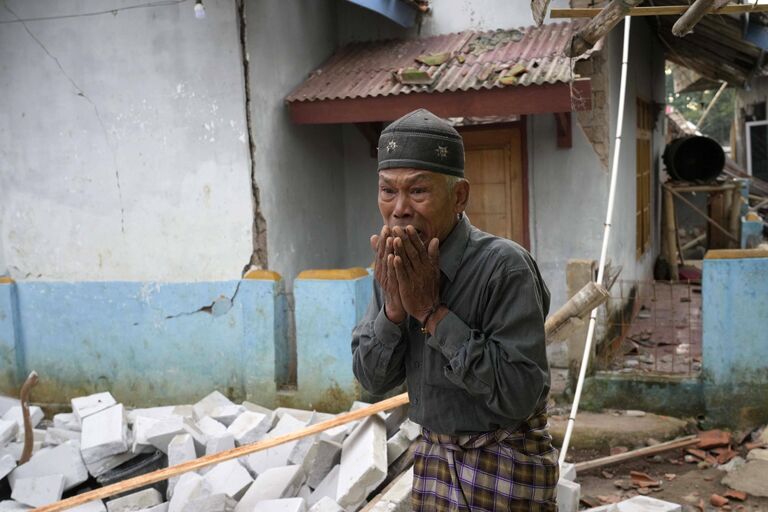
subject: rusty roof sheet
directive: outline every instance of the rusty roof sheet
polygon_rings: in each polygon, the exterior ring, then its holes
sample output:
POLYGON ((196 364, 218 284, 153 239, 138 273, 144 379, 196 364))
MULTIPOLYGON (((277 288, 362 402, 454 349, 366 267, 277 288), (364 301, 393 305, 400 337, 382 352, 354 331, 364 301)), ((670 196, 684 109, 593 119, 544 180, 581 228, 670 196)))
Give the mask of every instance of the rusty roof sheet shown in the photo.
MULTIPOLYGON (((342 48, 316 70, 286 98, 286 102, 319 101, 384 96, 423 92, 465 91, 506 87, 500 80, 508 70, 519 63, 526 71, 519 75, 516 85, 523 86, 562 82, 566 83, 577 77, 572 74, 572 61, 562 52, 583 20, 514 29, 483 32, 469 31, 423 38, 352 43, 342 48), (431 85, 405 85, 393 76, 404 68, 414 68, 428 72, 433 78, 431 85), (442 64, 433 66, 417 63, 417 56, 446 53, 452 57, 442 64)), ((589 58, 590 52, 579 58, 589 58)))

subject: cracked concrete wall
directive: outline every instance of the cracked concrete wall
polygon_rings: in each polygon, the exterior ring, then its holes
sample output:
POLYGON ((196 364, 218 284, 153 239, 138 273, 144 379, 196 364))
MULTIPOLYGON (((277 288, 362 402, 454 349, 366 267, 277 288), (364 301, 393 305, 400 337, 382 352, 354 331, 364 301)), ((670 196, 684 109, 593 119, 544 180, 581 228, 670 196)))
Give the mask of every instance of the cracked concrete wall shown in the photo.
POLYGON ((306 0, 285 2, 248 0, 246 4, 246 29, 251 88, 250 93, 252 132, 254 139, 254 174, 261 191, 261 209, 266 220, 269 269, 281 273, 290 291, 293 280, 300 271, 312 268, 336 268, 343 265, 346 251, 343 160, 341 127, 334 125, 297 125, 292 123, 284 103, 284 97, 335 50, 335 10, 333 0, 306 0))
MULTIPOLYGON (((232 0, 206 0, 206 19, 196 20, 190 3, 119 11, 115 14, 0 25, 0 220, 0 242, 8 269, 15 279, 74 280, 141 280, 186 281, 238 278, 253 249, 249 151, 247 146, 242 67, 235 5, 232 0)), ((0 8, 1 21, 99 11, 127 6, 116 0, 85 0, 76 2, 7 0, 0 8)))

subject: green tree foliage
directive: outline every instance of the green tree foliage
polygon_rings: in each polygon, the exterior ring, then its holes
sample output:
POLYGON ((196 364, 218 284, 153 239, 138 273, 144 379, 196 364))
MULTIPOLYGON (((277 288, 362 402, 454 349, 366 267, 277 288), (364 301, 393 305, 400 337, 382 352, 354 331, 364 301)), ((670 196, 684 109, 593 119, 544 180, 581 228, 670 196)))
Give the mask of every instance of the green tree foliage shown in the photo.
MULTIPOLYGON (((712 138, 721 144, 726 146, 730 145, 730 136, 731 124, 734 117, 735 94, 733 88, 728 87, 723 92, 705 119, 703 125, 698 128, 703 134, 712 138)), ((696 124, 718 90, 716 89, 675 94, 671 70, 667 67, 666 80, 666 89, 667 103, 677 110, 689 121, 696 124)))

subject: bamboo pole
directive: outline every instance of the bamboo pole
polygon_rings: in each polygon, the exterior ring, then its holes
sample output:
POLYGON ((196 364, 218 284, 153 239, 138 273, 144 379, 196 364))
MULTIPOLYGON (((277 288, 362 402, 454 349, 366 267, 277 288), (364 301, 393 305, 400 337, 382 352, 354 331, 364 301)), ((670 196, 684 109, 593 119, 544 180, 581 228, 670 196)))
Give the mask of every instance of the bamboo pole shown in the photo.
POLYGON ((670 270, 670 281, 677 282, 679 271, 676 247, 674 201, 671 189, 664 187, 664 214, 665 222, 664 226, 667 255, 667 259, 670 270))
POLYGON ((726 87, 727 87, 728 83, 724 81, 721 85, 717 92, 708 105, 696 124, 696 128, 697 130, 702 126, 703 122, 706 118, 712 108, 719 98, 726 87))
POLYGON ((600 305, 607 300, 610 296, 609 292, 600 284, 590 281, 578 292, 571 297, 566 304, 553 314, 548 317, 545 323, 545 331, 548 344, 567 335, 560 332, 567 330, 567 325, 574 321, 600 305))
POLYGON ((214 454, 118 482, 98 489, 74 496, 61 501, 34 509, 35 512, 58 512, 99 499, 105 498, 152 484, 184 473, 230 460, 319 433, 323 431, 391 409, 401 406, 409 401, 407 393, 396 396, 357 410, 343 414, 292 433, 214 454))
POLYGON ((696 0, 674 24, 672 30, 673 36, 682 37, 692 32, 693 32, 693 27, 710 11, 714 4, 715 0, 696 0))
POLYGON ((575 464, 576 473, 609 465, 644 456, 653 455, 667 451, 680 448, 684 448, 698 444, 699 440, 698 436, 692 435, 651 446, 646 447, 631 451, 575 464))
POLYGON ((741 199, 742 197, 740 187, 736 187, 731 192, 731 205, 729 219, 729 228, 735 239, 734 241, 734 248, 740 248, 741 242, 740 235, 741 235, 740 231, 741 209, 742 203, 741 199))
MULTIPOLYGON (((629 10, 627 15, 632 17, 651 16, 666 16, 681 15, 685 13, 689 6, 687 5, 681 5, 677 6, 659 6, 633 7, 629 10)), ((603 10, 600 8, 554 8, 550 10, 549 17, 555 19, 564 18, 592 18, 597 16, 603 10)), ((768 4, 745 4, 741 5, 728 5, 721 8, 712 7, 706 14, 734 14, 754 12, 768 12, 768 4)))
POLYGON ((611 0, 611 2, 606 6, 591 20, 571 38, 571 43, 566 50, 567 57, 576 57, 593 48, 597 41, 598 41, 610 32, 625 16, 629 11, 631 7, 637 5, 644 0, 611 0))
POLYGON ((736 188, 738 185, 734 182, 732 183, 727 183, 720 185, 674 185, 666 184, 666 186, 674 187, 674 190, 681 192, 722 192, 732 188, 736 188))

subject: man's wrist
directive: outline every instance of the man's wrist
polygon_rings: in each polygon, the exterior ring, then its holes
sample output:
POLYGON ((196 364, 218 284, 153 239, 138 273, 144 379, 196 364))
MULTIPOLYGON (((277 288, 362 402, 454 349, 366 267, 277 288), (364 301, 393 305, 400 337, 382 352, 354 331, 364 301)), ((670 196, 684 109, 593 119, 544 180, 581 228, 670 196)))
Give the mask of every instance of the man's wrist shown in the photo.
POLYGON ((405 313, 401 307, 399 311, 393 311, 391 307, 388 303, 385 303, 384 311, 385 315, 389 321, 395 324, 400 325, 405 319, 405 313))
POLYGON ((432 336, 434 336, 438 325, 441 320, 451 312, 446 305, 440 304, 437 308, 427 319, 424 329, 432 336))

